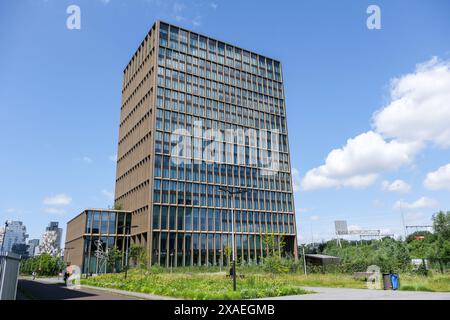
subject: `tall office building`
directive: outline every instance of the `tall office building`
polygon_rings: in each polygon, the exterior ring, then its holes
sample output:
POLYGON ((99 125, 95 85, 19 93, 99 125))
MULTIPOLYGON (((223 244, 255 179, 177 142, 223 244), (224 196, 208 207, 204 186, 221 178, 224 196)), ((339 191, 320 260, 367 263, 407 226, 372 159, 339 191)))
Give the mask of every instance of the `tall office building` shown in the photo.
POLYGON ((51 221, 49 224, 46 228, 46 232, 53 231, 55 232, 56 236, 55 245, 57 250, 61 250, 62 231, 62 228, 59 228, 59 222, 51 221))
POLYGON ((123 209, 132 211, 131 242, 147 246, 150 263, 168 266, 227 264, 231 250, 231 234, 234 227, 238 261, 257 264, 267 252, 265 237, 272 233, 278 242, 282 237, 286 245, 284 249, 297 257, 296 229, 282 72, 279 61, 179 27, 158 21, 154 24, 124 70, 123 79, 116 177, 115 200, 123 209), (229 195, 222 188, 233 191, 242 190, 246 192, 229 195), (232 209, 236 218, 232 226, 232 209))
POLYGON ((22 221, 7 221, 7 226, 2 228, 0 231, 0 240, 1 244, 0 245, 4 252, 11 252, 14 245, 17 244, 26 244, 26 239, 28 238, 28 234, 26 232, 26 228, 22 221))
POLYGON ((32 239, 28 241, 28 255, 29 257, 33 257, 37 255, 38 254, 39 240, 40 239, 32 239))

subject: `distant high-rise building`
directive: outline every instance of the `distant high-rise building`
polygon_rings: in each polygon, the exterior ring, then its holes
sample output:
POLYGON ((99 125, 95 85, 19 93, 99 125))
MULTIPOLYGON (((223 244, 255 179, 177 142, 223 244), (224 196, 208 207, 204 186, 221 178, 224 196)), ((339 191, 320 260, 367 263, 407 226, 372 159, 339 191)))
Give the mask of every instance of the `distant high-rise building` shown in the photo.
POLYGON ((29 247, 27 244, 23 243, 14 243, 12 247, 11 252, 21 256, 22 259, 26 259, 29 257, 29 253, 28 251, 29 247))
POLYGON ((50 222, 48 226, 46 227, 46 231, 53 231, 55 232, 57 237, 56 240, 56 245, 58 250, 62 249, 61 248, 62 234, 62 228, 59 228, 59 224, 60 223, 52 221, 54 222, 50 222))
POLYGON ((57 244, 57 235, 56 231, 45 231, 43 234, 39 244, 39 254, 43 254, 45 253, 53 256, 57 256, 61 254, 61 250, 57 244))
POLYGON ((276 243, 285 243, 284 250, 297 257, 296 226, 282 73, 280 61, 179 27, 158 21, 153 26, 141 43, 123 72, 123 77, 115 192, 115 201, 120 209, 132 211, 131 242, 146 246, 150 263, 164 266, 215 265, 227 262, 232 242, 232 229, 236 235, 235 247, 239 261, 258 264, 269 249, 264 240, 266 236, 273 235, 276 243), (230 196, 225 190, 239 191, 230 196))
POLYGON ((38 254, 39 239, 32 239, 28 241, 28 255, 29 257, 33 257, 38 254))
POLYGON ((59 256, 62 252, 61 248, 62 228, 59 228, 59 222, 50 222, 42 236, 38 246, 39 250, 39 254, 47 253, 53 256, 59 256))
POLYGON ((26 228, 22 221, 7 221, 7 226, 2 228, 0 232, 0 238, 1 242, 0 244, 0 248, 2 248, 4 252, 11 252, 14 244, 26 244, 26 239, 28 238, 28 234, 26 232, 26 228))

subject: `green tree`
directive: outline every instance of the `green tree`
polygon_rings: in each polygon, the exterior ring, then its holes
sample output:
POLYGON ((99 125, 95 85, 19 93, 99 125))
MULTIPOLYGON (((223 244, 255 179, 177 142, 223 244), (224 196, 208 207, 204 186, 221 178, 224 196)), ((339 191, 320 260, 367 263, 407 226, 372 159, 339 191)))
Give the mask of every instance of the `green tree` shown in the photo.
POLYGON ((277 239, 274 234, 269 234, 271 235, 267 235, 263 238, 264 248, 266 249, 267 255, 263 260, 263 267, 265 271, 272 273, 286 273, 290 271, 295 271, 299 265, 290 257, 282 256, 286 243, 283 236, 281 236, 277 239))
POLYGON ((54 257, 46 253, 44 253, 38 256, 30 258, 21 262, 20 271, 23 274, 29 275, 36 271, 38 276, 55 276, 64 269, 64 264, 63 260, 59 257, 54 257))
POLYGON ((268 253, 268 256, 277 255, 277 256, 281 256, 281 254, 284 250, 286 243, 284 239, 284 236, 280 236, 280 237, 277 241, 277 239, 273 233, 272 234, 266 235, 263 239, 264 246, 268 253))
POLYGON ((131 259, 132 265, 137 266, 141 268, 145 268, 147 265, 147 252, 145 247, 141 245, 133 244, 130 246, 129 253, 129 258, 131 259))
POLYGON ((446 212, 441 211, 433 215, 433 225, 434 233, 435 233, 437 237, 441 237, 445 240, 450 240, 450 211, 446 212))
POLYGON ((114 210, 122 210, 123 208, 122 204, 120 202, 116 201, 114 204, 114 210))
POLYGON ((226 245, 224 248, 224 254, 227 258, 227 265, 229 266, 231 262, 232 248, 230 245, 226 245))
POLYGON ((342 248, 337 246, 334 241, 329 241, 323 252, 325 254, 339 257, 341 260, 340 269, 344 272, 365 272, 370 265, 376 265, 380 267, 383 273, 393 271, 397 272, 407 270, 410 264, 410 257, 408 249, 404 242, 395 240, 390 238, 385 238, 379 241, 367 241, 364 245, 348 242, 342 244, 342 248))
POLYGON ((409 243, 417 239, 417 237, 422 237, 426 238, 429 237, 433 237, 433 235, 431 232, 427 231, 416 231, 416 232, 409 234, 406 238, 406 242, 409 243))
POLYGON ((115 273, 120 267, 120 263, 122 259, 123 255, 121 251, 116 247, 111 247, 113 248, 109 249, 106 255, 107 270, 112 272, 115 273))
POLYGON ((430 249, 431 257, 430 255, 430 260, 437 263, 439 267, 439 269, 441 273, 445 273, 446 269, 446 267, 450 262, 450 242, 449 240, 445 240, 442 236, 439 236, 436 241, 434 241, 430 249))

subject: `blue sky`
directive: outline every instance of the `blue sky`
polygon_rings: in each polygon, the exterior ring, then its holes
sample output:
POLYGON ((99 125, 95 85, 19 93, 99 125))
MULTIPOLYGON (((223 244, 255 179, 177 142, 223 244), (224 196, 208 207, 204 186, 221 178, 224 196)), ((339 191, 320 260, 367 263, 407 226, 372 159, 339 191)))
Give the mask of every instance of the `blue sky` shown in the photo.
POLYGON ((446 123, 450 118, 449 76, 450 46, 450 2, 443 0, 421 1, 402 0, 388 1, 254 1, 70 0, 6 0, 0 2, 0 81, 1 151, 0 220, 19 219, 24 221, 32 238, 39 237, 48 221, 57 220, 64 226, 69 219, 87 207, 106 207, 112 204, 115 174, 115 157, 117 142, 122 70, 155 20, 161 19, 281 60, 283 64, 292 166, 295 173, 297 217, 301 241, 328 239, 332 236, 334 219, 345 219, 354 227, 380 229, 402 235, 400 209, 404 211, 406 224, 429 224, 433 211, 450 209, 450 137, 446 123), (382 30, 369 30, 366 26, 367 8, 371 3, 381 7, 382 30), (81 30, 66 29, 67 7, 76 3, 81 9, 81 30))

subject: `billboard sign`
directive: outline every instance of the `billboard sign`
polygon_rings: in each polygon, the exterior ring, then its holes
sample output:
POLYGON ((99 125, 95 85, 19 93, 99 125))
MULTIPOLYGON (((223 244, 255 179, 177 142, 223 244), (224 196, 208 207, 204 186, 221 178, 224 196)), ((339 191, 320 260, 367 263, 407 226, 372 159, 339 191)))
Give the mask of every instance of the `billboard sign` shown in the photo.
POLYGON ((347 221, 343 220, 338 220, 336 221, 335 222, 335 231, 337 235, 344 235, 348 234, 348 232, 347 221))

